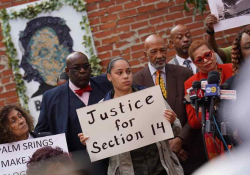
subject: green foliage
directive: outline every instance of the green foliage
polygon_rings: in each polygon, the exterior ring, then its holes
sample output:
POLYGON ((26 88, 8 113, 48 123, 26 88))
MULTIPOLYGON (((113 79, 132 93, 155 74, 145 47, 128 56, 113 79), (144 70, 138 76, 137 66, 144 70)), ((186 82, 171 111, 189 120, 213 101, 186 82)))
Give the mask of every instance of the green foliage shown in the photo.
POLYGON ((9 20, 10 18, 5 8, 0 11, 0 17, 2 30, 3 40, 4 45, 5 43, 6 49, 6 53, 9 58, 9 66, 12 67, 13 71, 15 72, 14 75, 14 79, 16 83, 16 89, 18 93, 20 98, 23 100, 24 107, 27 111, 28 109, 28 101, 29 99, 27 95, 26 94, 26 87, 22 78, 22 75, 18 72, 20 72, 19 67, 19 60, 15 57, 17 57, 17 52, 12 41, 10 33, 11 29, 11 27, 9 23, 9 20))
POLYGON ((31 19, 36 17, 39 13, 44 12, 49 12, 60 9, 62 7, 63 3, 57 0, 51 0, 49 1, 44 1, 38 4, 37 2, 35 5, 36 6, 30 5, 25 9, 21 9, 19 12, 13 11, 11 11, 10 15, 10 19, 23 18, 31 19))
MULTIPOLYGON (((27 88, 26 87, 19 69, 19 61, 17 58, 17 52, 11 38, 11 33, 10 35, 11 27, 8 20, 13 19, 22 18, 31 19, 37 17, 38 14, 44 12, 51 12, 55 10, 59 10, 64 4, 71 6, 78 12, 82 12, 86 11, 86 2, 83 0, 48 0, 50 1, 45 1, 38 3, 34 5, 30 5, 26 8, 19 11, 18 12, 13 10, 8 13, 6 9, 0 10, 0 18, 3 38, 3 42, 6 47, 6 53, 9 59, 9 65, 14 72, 14 79, 17 85, 16 89, 19 95, 20 99, 22 99, 24 108, 28 111, 28 101, 29 99, 26 93, 27 88)), ((83 16, 83 20, 80 23, 81 28, 86 31, 86 35, 83 36, 83 45, 87 48, 91 58, 89 60, 92 67, 92 74, 95 76, 101 74, 101 70, 102 68, 100 64, 101 60, 94 54, 94 50, 91 38, 90 27, 89 23, 87 20, 86 16, 83 16)))
POLYGON ((65 3, 71 6, 73 6, 74 9, 78 12, 86 11, 86 2, 83 0, 65 0, 65 3))
MULTIPOLYGON (((206 0, 185 0, 184 5, 184 10, 188 12, 190 11, 189 6, 190 5, 192 5, 194 7, 194 11, 193 14, 195 15, 197 11, 198 8, 199 13, 202 14, 204 14, 202 13, 206 10, 206 6, 204 6, 208 3, 207 2, 206 0)), ((169 2, 174 0, 164 0, 162 1, 169 2)))
POLYGON ((89 22, 87 22, 87 17, 85 16, 83 16, 81 21, 80 24, 83 30, 86 30, 86 35, 83 36, 83 43, 82 43, 87 49, 88 47, 88 52, 90 56, 89 62, 90 62, 92 70, 92 75, 95 76, 100 75, 101 73, 102 68, 100 64, 101 60, 95 55, 91 38, 90 27, 89 22))

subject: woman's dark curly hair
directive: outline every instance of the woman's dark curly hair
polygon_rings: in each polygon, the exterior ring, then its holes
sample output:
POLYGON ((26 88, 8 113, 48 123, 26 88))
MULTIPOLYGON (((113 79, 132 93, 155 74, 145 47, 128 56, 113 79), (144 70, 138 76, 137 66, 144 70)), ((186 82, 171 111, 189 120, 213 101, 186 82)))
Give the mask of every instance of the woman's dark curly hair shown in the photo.
POLYGON ((235 75, 239 70, 240 66, 243 61, 243 59, 244 59, 242 55, 241 48, 240 44, 241 44, 242 35, 245 33, 249 35, 250 35, 250 25, 249 25, 245 27, 239 32, 234 40, 233 44, 232 45, 232 49, 231 54, 233 66, 233 74, 235 75))
POLYGON ((59 147, 53 148, 51 146, 47 146, 39 149, 36 151, 34 153, 30 159, 27 164, 27 169, 26 174, 29 175, 44 175, 45 172, 48 166, 51 166, 49 165, 60 163, 66 166, 74 165, 73 164, 73 162, 69 154, 65 152, 60 148, 59 147))
POLYGON ((14 109, 20 112, 25 119, 29 129, 29 131, 33 131, 34 129, 34 122, 33 117, 32 117, 22 108, 16 105, 5 105, 0 111, 0 144, 9 143, 16 141, 15 137, 10 130, 9 125, 9 123, 8 116, 13 109, 14 109))

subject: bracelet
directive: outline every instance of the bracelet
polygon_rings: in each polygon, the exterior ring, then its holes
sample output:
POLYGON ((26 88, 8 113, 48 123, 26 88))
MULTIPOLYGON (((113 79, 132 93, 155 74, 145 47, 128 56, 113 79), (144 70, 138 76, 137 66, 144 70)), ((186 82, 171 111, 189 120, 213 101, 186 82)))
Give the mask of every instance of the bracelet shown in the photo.
POLYGON ((206 30, 206 33, 210 35, 215 33, 213 29, 213 31, 208 30, 208 27, 206 30))

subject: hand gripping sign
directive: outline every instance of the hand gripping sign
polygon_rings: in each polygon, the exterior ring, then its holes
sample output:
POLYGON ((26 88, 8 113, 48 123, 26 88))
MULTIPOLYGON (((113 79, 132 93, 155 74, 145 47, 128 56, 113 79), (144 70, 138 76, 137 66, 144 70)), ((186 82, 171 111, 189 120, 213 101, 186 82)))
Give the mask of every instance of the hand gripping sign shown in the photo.
POLYGON ((156 86, 114 99, 97 104, 82 108, 77 110, 78 116, 84 135, 90 137, 86 142, 89 155, 92 162, 126 152, 160 141, 168 139, 173 137, 173 132, 170 124, 163 115, 164 109, 171 109, 167 104, 166 106, 159 86, 156 86))

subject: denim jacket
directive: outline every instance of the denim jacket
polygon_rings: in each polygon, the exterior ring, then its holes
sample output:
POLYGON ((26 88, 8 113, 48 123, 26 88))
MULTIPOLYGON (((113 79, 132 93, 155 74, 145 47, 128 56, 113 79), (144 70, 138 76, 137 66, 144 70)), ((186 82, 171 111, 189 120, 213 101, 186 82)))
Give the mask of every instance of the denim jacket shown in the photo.
MULTIPOLYGON (((171 150, 169 144, 167 140, 166 140, 155 143, 157 144, 158 149, 161 162, 166 171, 168 175, 184 175, 184 172, 182 167, 177 157, 171 150)), ((109 160, 108 175, 134 175, 134 172, 133 165, 131 157, 130 152, 126 152, 121 154, 110 157, 109 160)), ((179 135, 182 129, 181 124, 178 118, 177 117, 175 121, 172 125, 173 131, 175 136, 179 135)), ((103 101, 105 101, 113 98, 113 90, 112 90, 104 97, 103 101)), ((141 86, 133 85, 133 90, 136 91, 140 90, 145 89, 145 88, 141 86)), ((170 108, 166 102, 166 109, 170 109, 170 108)))

